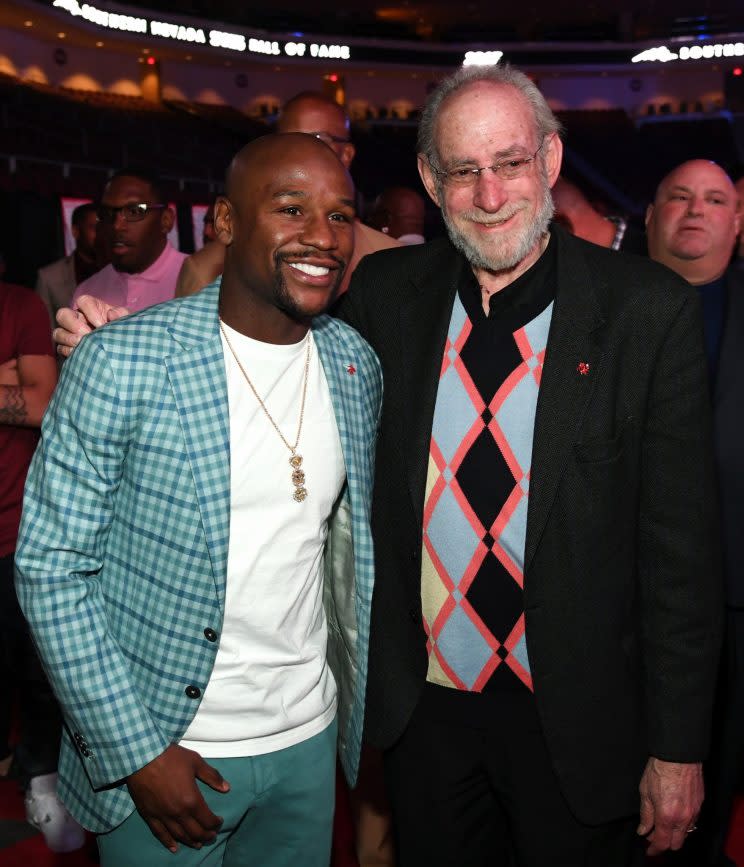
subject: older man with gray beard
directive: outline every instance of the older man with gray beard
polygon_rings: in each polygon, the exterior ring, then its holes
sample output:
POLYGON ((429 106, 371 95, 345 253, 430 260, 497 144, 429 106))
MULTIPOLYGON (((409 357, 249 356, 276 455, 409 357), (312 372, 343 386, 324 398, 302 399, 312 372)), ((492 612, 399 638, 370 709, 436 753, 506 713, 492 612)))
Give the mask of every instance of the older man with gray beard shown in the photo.
POLYGON ((365 733, 369 742, 383 751, 401 867, 482 867, 516 862, 522 867, 627 867, 643 863, 644 853, 680 848, 694 825, 703 797, 701 765, 708 748, 711 701, 720 641, 721 599, 705 361, 696 291, 660 266, 583 242, 550 225, 551 193, 563 156, 558 123, 535 84, 512 67, 464 68, 438 85, 423 111, 419 133, 419 171, 429 195, 442 210, 449 237, 426 245, 374 254, 358 266, 340 312, 373 345, 383 365, 385 389, 372 513, 376 566, 365 733))

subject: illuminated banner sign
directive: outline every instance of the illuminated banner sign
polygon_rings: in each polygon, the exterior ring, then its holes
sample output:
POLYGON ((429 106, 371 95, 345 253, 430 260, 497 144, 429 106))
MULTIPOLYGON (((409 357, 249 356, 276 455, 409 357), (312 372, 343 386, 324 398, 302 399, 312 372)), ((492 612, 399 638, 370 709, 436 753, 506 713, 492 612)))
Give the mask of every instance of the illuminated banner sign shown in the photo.
POLYGON ((691 60, 700 60, 731 57, 739 57, 744 55, 744 42, 734 43, 700 44, 684 45, 679 47, 675 46, 673 51, 666 46, 659 46, 647 49, 634 56, 631 62, 659 62, 663 63, 678 60, 686 61, 691 60))
POLYGON ((198 45, 270 61, 282 59, 339 63, 353 62, 359 65, 385 64, 418 66, 430 69, 453 69, 463 65, 493 65, 506 60, 520 67, 563 66, 626 67, 629 63, 709 60, 744 56, 744 42, 699 43, 695 42, 647 47, 630 57, 631 49, 621 44, 596 45, 587 43, 565 46, 552 43, 510 45, 506 59, 502 50, 472 49, 465 45, 438 45, 418 46, 392 41, 383 45, 376 39, 373 44, 356 39, 353 46, 320 39, 304 38, 298 33, 291 39, 247 32, 211 28, 195 22, 185 24, 174 21, 144 17, 132 12, 112 12, 101 9, 81 0, 49 0, 51 5, 98 27, 191 45, 198 45))
POLYGON ((144 34, 191 44, 200 44, 234 51, 267 56, 280 56, 326 60, 347 61, 351 59, 351 51, 349 45, 273 40, 250 37, 238 32, 231 32, 192 26, 105 11, 78 0, 53 0, 52 6, 65 10, 71 15, 109 29, 144 34))
POLYGON ((463 66, 481 66, 496 65, 503 56, 503 51, 493 50, 491 51, 467 51, 463 61, 463 66))
POLYGON ((139 17, 107 12, 86 4, 80 5, 77 0, 54 0, 52 5, 63 9, 74 16, 79 16, 90 22, 106 28, 138 33, 147 33, 147 19, 139 17))

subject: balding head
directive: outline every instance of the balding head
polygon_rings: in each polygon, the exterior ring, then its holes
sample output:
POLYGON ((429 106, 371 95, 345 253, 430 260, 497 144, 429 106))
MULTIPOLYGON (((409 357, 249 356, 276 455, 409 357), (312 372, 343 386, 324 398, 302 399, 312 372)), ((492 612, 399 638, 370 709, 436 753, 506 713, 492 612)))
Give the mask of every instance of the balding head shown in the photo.
MULTIPOLYGON (((263 137, 248 144, 234 157, 226 176, 226 195, 218 198, 215 207, 215 226, 218 240, 227 247, 222 283, 221 305, 228 324, 257 339, 291 343, 277 339, 266 323, 300 323, 306 325, 310 318, 322 312, 334 298, 353 250, 354 188, 347 171, 326 145, 304 134, 277 134, 263 137)), ((290 328, 290 337, 297 337, 296 331, 290 328)))
POLYGON ((423 235, 425 211, 425 205, 423 197, 414 190, 406 187, 396 186, 385 189, 376 199, 370 215, 369 224, 395 238, 411 234, 423 235))
POLYGON ((647 209, 646 220, 649 253, 652 258, 673 269, 691 283, 697 285, 708 283, 718 279, 728 266, 739 230, 739 220, 736 191, 728 175, 715 163, 705 160, 692 160, 678 166, 664 178, 658 187, 654 201, 647 209))
POLYGON ((295 95, 284 105, 277 123, 277 133, 298 132, 316 136, 331 148, 348 170, 356 152, 350 140, 349 118, 340 106, 320 93, 309 91, 295 95))

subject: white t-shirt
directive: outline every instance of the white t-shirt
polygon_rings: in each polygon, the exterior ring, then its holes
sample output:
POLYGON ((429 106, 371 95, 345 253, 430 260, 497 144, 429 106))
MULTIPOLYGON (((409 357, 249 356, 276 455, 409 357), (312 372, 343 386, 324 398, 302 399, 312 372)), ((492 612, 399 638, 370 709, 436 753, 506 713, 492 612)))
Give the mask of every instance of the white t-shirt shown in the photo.
POLYGON ((293 445, 297 434, 307 347, 310 340, 310 364, 303 426, 297 452, 302 457, 308 495, 304 502, 295 502, 289 453, 253 394, 223 337, 230 414, 231 510, 224 623, 214 668, 197 713, 180 743, 206 757, 230 757, 256 755, 285 748, 314 736, 331 723, 336 711, 336 686, 326 659, 327 625, 322 603, 324 546, 327 534, 327 520, 345 481, 344 460, 328 387, 311 332, 298 344, 284 346, 259 342, 224 326, 234 351, 286 440, 293 445))

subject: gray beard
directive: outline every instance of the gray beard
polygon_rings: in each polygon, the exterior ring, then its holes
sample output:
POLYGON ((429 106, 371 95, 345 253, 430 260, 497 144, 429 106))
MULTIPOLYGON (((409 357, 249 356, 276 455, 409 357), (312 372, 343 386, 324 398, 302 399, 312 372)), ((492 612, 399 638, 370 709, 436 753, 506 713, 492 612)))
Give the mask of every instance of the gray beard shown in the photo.
MULTIPOLYGON (((441 208, 442 216, 450 239, 455 248, 462 253, 473 268, 493 272, 499 272, 513 268, 527 256, 540 241, 547 230, 554 213, 554 206, 547 178, 543 174, 542 195, 540 206, 533 222, 529 224, 514 244, 507 245, 491 242, 488 249, 483 249, 468 238, 452 221, 443 203, 441 208)), ((440 191, 440 202, 444 203, 443 191, 440 191)))

